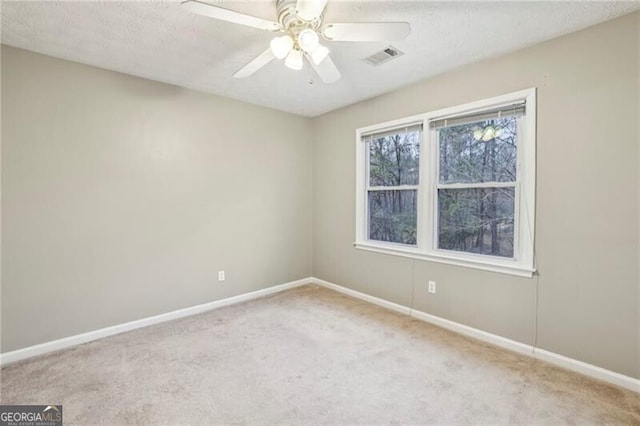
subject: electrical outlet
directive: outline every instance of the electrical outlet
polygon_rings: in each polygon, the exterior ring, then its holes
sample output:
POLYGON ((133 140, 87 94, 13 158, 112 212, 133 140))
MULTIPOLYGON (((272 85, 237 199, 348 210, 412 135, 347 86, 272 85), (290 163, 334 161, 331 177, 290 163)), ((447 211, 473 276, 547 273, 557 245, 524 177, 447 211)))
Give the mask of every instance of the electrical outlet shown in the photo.
POLYGON ((436 293, 436 282, 434 281, 429 281, 428 284, 428 292, 434 294, 436 293))
POLYGON ((225 281, 225 272, 223 271, 219 271, 218 274, 218 281, 225 281))

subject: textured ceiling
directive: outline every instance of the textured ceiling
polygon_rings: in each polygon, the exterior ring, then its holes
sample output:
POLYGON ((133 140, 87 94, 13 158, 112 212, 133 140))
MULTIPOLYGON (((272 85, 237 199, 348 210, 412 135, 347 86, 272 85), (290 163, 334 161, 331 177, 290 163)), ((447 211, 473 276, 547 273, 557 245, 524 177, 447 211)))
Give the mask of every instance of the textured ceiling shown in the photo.
MULTIPOLYGON (((236 99, 306 116, 315 116, 395 89, 465 64, 518 49, 637 10, 640 2, 497 2, 357 1, 329 0, 325 13, 325 22, 359 22, 408 21, 413 32, 406 40, 392 43, 406 55, 376 68, 360 60, 386 47, 387 43, 327 43, 343 76, 342 80, 329 85, 322 84, 307 64, 302 71, 291 71, 280 62, 274 61, 248 79, 238 80, 231 77, 235 71, 266 49, 273 34, 188 13, 178 2, 30 1, 2 1, 2 43, 61 58, 236 99)), ((275 1, 209 1, 213 4, 275 21, 275 1)))

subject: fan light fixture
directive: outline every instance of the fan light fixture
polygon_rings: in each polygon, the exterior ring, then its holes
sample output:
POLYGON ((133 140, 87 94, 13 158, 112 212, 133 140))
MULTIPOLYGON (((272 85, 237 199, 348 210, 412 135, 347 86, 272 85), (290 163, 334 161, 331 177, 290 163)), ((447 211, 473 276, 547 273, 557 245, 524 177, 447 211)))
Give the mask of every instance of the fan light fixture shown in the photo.
POLYGON ((246 78, 252 75, 275 59, 283 60, 289 69, 302 70, 305 59, 324 83, 333 83, 341 78, 340 72, 333 61, 328 48, 320 44, 320 37, 329 42, 374 42, 402 40, 410 34, 411 28, 407 22, 368 22, 346 23, 324 23, 324 11, 328 0, 270 0, 276 7, 275 14, 278 22, 249 15, 229 9, 209 4, 207 0, 181 0, 182 7, 193 13, 215 19, 274 33, 281 33, 271 40, 269 47, 233 74, 235 78, 246 78))
POLYGON ((301 58, 307 53, 315 65, 319 65, 329 54, 329 49, 319 43, 319 36, 313 29, 303 29, 296 37, 297 43, 289 34, 271 39, 270 46, 271 51, 276 58, 280 60, 286 58, 285 65, 294 70, 301 70, 303 61, 301 58), (295 44, 299 47, 294 48, 295 44))
POLYGON ((285 35, 280 37, 277 37, 271 40, 270 47, 272 52, 277 59, 284 59, 290 52, 294 45, 293 39, 289 35, 285 35))
POLYGON ((303 56, 302 51, 296 49, 292 49, 287 56, 285 61, 285 65, 289 68, 293 70, 301 70, 303 66, 303 56))

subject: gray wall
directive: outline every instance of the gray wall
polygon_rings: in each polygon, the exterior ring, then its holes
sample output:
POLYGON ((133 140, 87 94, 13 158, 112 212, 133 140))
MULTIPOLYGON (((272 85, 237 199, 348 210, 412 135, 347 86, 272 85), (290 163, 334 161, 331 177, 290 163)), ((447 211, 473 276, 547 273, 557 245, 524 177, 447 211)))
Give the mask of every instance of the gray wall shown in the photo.
POLYGON ((255 290, 311 275, 311 121, 305 118, 11 48, 2 47, 2 352, 255 290), (226 270, 227 281, 217 283, 217 270, 226 270))
POLYGON ((640 379, 638 344, 640 323, 638 314, 639 286, 639 171, 638 94, 639 88, 638 13, 625 17, 518 52, 465 67, 401 90, 323 115, 314 120, 316 139, 314 145, 314 276, 429 313, 640 379), (538 87, 538 108, 536 253, 540 276, 529 279, 363 251, 354 248, 355 186, 355 128, 531 87, 538 87), (438 282, 438 294, 429 296, 426 289, 428 279, 438 282))

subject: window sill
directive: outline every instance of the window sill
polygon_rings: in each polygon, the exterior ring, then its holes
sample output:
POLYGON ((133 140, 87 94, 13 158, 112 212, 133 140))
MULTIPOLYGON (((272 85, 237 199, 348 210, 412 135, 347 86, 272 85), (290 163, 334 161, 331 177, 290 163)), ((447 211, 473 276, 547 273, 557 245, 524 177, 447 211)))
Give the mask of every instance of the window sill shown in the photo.
POLYGON ((374 252, 405 257, 422 260, 476 269, 505 274, 528 278, 533 276, 535 269, 523 267, 514 263, 482 261, 437 254, 427 254, 416 249, 409 248, 399 245, 391 245, 356 242, 354 246, 358 249, 374 252))

